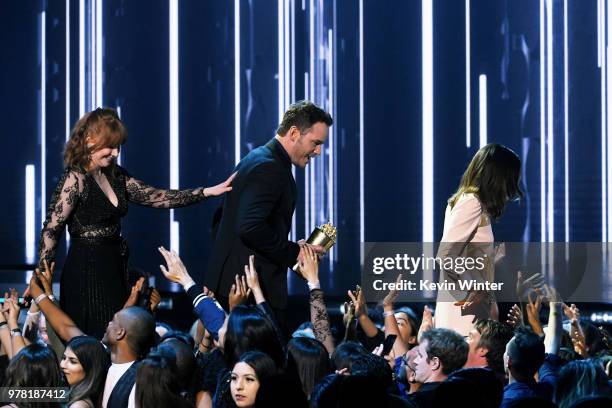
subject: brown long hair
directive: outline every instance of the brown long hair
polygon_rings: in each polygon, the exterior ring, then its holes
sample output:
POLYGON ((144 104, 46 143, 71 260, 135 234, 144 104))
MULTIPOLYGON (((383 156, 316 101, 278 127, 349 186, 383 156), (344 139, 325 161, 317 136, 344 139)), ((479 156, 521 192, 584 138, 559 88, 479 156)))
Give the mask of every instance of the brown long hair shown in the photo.
POLYGON ((90 162, 90 157, 91 153, 105 147, 116 147, 125 143, 127 139, 127 130, 114 109, 110 108, 98 108, 93 111, 87 113, 77 121, 72 130, 64 151, 64 163, 67 168, 74 167, 81 168, 86 170, 90 162), (88 137, 90 144, 88 147, 88 137))
POLYGON ((477 196, 486 212, 494 219, 500 217, 508 201, 515 200, 524 196, 520 188, 519 183, 521 167, 521 161, 517 154, 510 149, 500 144, 488 144, 477 152, 463 175, 458 189, 448 201, 452 209, 463 193, 472 193, 477 196))

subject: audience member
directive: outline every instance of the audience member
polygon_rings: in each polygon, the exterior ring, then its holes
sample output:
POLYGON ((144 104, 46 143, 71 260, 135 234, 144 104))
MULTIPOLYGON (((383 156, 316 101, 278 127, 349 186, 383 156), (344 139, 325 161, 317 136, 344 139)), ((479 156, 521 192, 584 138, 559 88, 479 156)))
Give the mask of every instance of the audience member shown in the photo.
MULTIPOLYGON (((21 349, 12 359, 6 370, 5 379, 2 386, 15 389, 29 387, 35 388, 48 387, 59 387, 63 386, 62 377, 57 359, 54 353, 51 349, 39 344, 31 344, 21 349)), ((43 403, 27 402, 19 402, 19 408, 40 407, 47 408, 63 406, 58 402, 47 402, 43 403)), ((12 404, 2 408, 16 407, 12 404)))
POLYGON ((302 337, 290 340, 287 347, 286 372, 298 379, 301 384, 305 397, 309 398, 316 384, 327 375, 331 373, 331 367, 329 355, 323 345, 317 340, 302 337))
POLYGON ((457 332, 447 329, 438 328, 425 331, 422 335, 422 339, 417 349, 417 355, 415 359, 416 369, 416 381, 422 384, 418 391, 407 396, 410 400, 420 407, 433 407, 432 402, 435 389, 454 371, 462 368, 467 360, 468 352, 468 345, 462 337, 457 332))
POLYGON ((138 364, 135 385, 135 406, 138 408, 159 407, 178 408, 187 408, 194 405, 187 402, 182 395, 182 390, 181 379, 178 374, 176 363, 176 357, 173 348, 168 345, 164 344, 159 346, 148 354, 149 355, 138 364))
POLYGON ((557 381, 554 393, 554 402, 561 408, 567 408, 571 407, 579 400, 586 397, 612 397, 608 379, 598 360, 584 360, 572 361, 561 368, 557 381))
POLYGON ((489 367, 497 376, 501 383, 505 382, 504 364, 503 357, 507 344, 513 336, 513 332, 508 326, 496 321, 489 319, 484 319, 476 322, 473 329, 469 332, 467 341, 469 345, 468 359, 465 365, 466 368, 477 367, 489 367))
POLYGON ((89 336, 75 336, 67 344, 60 365, 70 389, 70 393, 69 408, 92 408, 99 405, 104 388, 107 371, 110 365, 110 358, 105 348, 99 340, 89 336))

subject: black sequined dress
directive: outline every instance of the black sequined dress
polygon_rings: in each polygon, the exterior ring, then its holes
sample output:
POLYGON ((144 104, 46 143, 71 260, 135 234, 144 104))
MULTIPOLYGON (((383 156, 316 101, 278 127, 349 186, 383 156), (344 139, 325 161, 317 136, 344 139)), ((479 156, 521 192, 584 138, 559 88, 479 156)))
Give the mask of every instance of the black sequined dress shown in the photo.
POLYGON ((117 206, 113 205, 92 176, 81 169, 73 168, 65 170, 52 196, 41 235, 39 247, 39 260, 54 261, 57 244, 67 224, 70 235, 70 247, 61 273, 60 304, 63 309, 83 332, 99 338, 103 336, 107 324, 126 301, 128 295, 127 276, 128 247, 121 236, 121 218, 127 214, 129 202, 157 208, 174 208, 197 203, 204 199, 203 188, 180 190, 165 190, 153 188, 134 178, 121 167, 115 165, 113 169, 104 169, 104 173, 117 198, 117 206))

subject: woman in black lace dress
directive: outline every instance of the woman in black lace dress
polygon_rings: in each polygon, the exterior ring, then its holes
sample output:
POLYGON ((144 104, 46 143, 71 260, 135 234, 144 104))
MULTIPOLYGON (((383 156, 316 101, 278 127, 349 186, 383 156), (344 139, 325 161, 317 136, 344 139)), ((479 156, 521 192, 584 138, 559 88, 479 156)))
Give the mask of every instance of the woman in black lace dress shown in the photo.
POLYGON ((179 190, 164 190, 153 188, 136 179, 115 163, 121 145, 126 141, 127 131, 115 111, 107 108, 99 108, 84 115, 76 124, 66 145, 64 159, 66 168, 52 196, 41 235, 39 250, 39 266, 45 260, 50 264, 54 261, 56 247, 67 224, 70 235, 71 245, 62 271, 60 291, 60 303, 62 308, 85 333, 101 338, 114 313, 121 309, 128 295, 127 276, 127 246, 120 234, 120 220, 128 213, 128 201, 155 208, 176 208, 197 203, 210 196, 217 196, 231 190, 230 184, 233 177, 214 187, 179 190))

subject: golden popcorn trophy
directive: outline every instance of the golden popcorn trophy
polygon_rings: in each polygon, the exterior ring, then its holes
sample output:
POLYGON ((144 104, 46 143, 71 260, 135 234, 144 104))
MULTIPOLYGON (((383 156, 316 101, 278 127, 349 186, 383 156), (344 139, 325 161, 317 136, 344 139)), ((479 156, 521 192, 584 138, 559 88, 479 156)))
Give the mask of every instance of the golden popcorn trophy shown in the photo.
MULTIPOLYGON (((316 227, 313 231, 306 242, 307 243, 313 245, 318 245, 324 248, 325 252, 329 251, 333 246, 336 242, 337 234, 337 230, 335 226, 328 222, 328 223, 316 227)), ((292 270, 298 274, 299 276, 303 278, 301 268, 298 261, 293 267, 292 270)))

